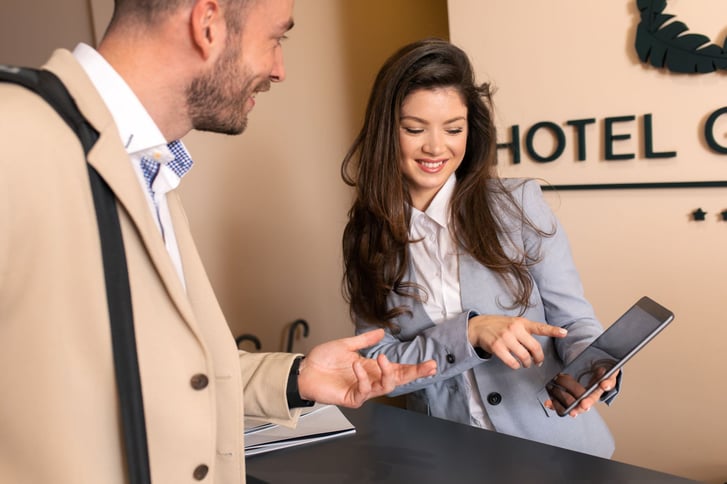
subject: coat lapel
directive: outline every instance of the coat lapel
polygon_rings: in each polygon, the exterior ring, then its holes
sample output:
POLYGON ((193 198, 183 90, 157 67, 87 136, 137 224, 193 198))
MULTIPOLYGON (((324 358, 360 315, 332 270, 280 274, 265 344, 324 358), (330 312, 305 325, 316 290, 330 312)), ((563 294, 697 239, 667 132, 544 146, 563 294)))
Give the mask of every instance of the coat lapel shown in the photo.
POLYGON ((126 213, 135 229, 167 290, 183 318, 198 336, 194 315, 185 291, 180 281, 149 208, 145 195, 122 144, 112 117, 90 80, 70 52, 58 49, 45 67, 53 72, 61 78, 86 118, 99 132, 99 138, 88 156, 88 162, 94 167, 116 195, 121 213, 126 213))

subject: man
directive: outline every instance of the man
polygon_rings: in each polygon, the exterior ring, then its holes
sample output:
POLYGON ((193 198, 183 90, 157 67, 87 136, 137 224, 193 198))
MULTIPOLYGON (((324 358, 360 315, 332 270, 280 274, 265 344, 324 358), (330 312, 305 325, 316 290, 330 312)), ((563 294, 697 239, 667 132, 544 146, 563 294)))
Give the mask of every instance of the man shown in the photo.
MULTIPOLYGON (((356 350, 372 345, 382 336, 382 332, 328 342, 313 349, 300 363, 299 374, 290 372, 297 354, 238 352, 196 251, 178 195, 173 191, 192 161, 178 140, 192 129, 236 134, 243 131, 256 94, 285 79, 280 42, 292 25, 293 0, 116 0, 113 19, 97 51, 81 44, 72 52, 58 50, 45 67, 59 76, 100 137, 87 157, 116 195, 126 253, 134 315, 152 482, 177 484, 187 482, 244 483, 243 415, 293 425, 298 414, 286 397, 287 382, 297 383, 299 398, 354 407, 403 383, 435 373, 434 361, 410 367, 361 358, 356 350)), ((98 233, 83 151, 75 135, 42 99, 19 86, 0 83, 0 141, 4 149, 0 162, 0 355, 2 398, 0 415, 0 477, 8 483, 126 483, 126 471, 98 233)))

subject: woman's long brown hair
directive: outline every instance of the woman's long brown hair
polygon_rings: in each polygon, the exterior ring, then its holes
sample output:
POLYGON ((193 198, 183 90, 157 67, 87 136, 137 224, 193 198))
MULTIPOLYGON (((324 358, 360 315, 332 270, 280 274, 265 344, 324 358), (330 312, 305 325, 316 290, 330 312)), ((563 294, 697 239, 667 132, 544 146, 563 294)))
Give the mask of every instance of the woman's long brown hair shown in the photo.
POLYGON ((503 197, 510 202, 504 206, 507 217, 514 216, 541 235, 547 235, 531 223, 496 175, 496 131, 492 117, 492 94, 489 84, 476 84, 471 62, 462 50, 448 42, 437 39, 427 39, 404 46, 387 60, 377 75, 368 103, 363 127, 343 160, 341 171, 344 182, 356 189, 356 195, 343 236, 344 276, 344 294, 350 305, 351 313, 371 323, 391 328, 393 319, 411 310, 407 306, 389 307, 387 301, 391 292, 421 301, 426 297, 417 285, 404 280, 409 264, 408 256, 410 204, 407 183, 400 169, 399 127, 401 106, 408 95, 421 89, 454 88, 459 92, 468 110, 468 135, 464 159, 456 171, 457 180, 451 204, 454 237, 462 249, 500 276, 513 295, 513 308, 520 307, 522 314, 528 306, 533 284, 527 268, 536 260, 524 253, 508 256, 500 240, 508 238, 508 229, 495 214, 495 197, 499 199, 498 210, 503 210, 503 197))

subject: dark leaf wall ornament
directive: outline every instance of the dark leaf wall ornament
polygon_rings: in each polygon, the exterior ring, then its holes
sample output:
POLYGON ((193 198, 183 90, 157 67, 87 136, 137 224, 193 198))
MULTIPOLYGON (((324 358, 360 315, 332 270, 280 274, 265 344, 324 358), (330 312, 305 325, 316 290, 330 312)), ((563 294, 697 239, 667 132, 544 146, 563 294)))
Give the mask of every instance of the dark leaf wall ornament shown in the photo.
POLYGON ((682 22, 674 20, 670 22, 675 16, 663 12, 667 5, 667 0, 637 0, 637 5, 641 16, 641 20, 637 28, 635 47, 641 61, 659 68, 665 68, 673 72, 682 73, 708 73, 720 69, 727 69, 727 39, 722 47, 715 44, 706 36, 695 33, 688 33, 688 26, 682 22))

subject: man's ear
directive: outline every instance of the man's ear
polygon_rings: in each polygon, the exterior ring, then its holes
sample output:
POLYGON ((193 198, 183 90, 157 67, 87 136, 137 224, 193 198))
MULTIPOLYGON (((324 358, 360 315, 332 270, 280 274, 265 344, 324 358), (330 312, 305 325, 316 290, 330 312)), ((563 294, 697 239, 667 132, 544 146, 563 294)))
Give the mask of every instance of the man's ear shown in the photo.
POLYGON ((215 50, 223 47, 225 22, 219 5, 218 0, 196 0, 191 12, 191 20, 192 40, 194 45, 206 61, 212 55, 215 50))

